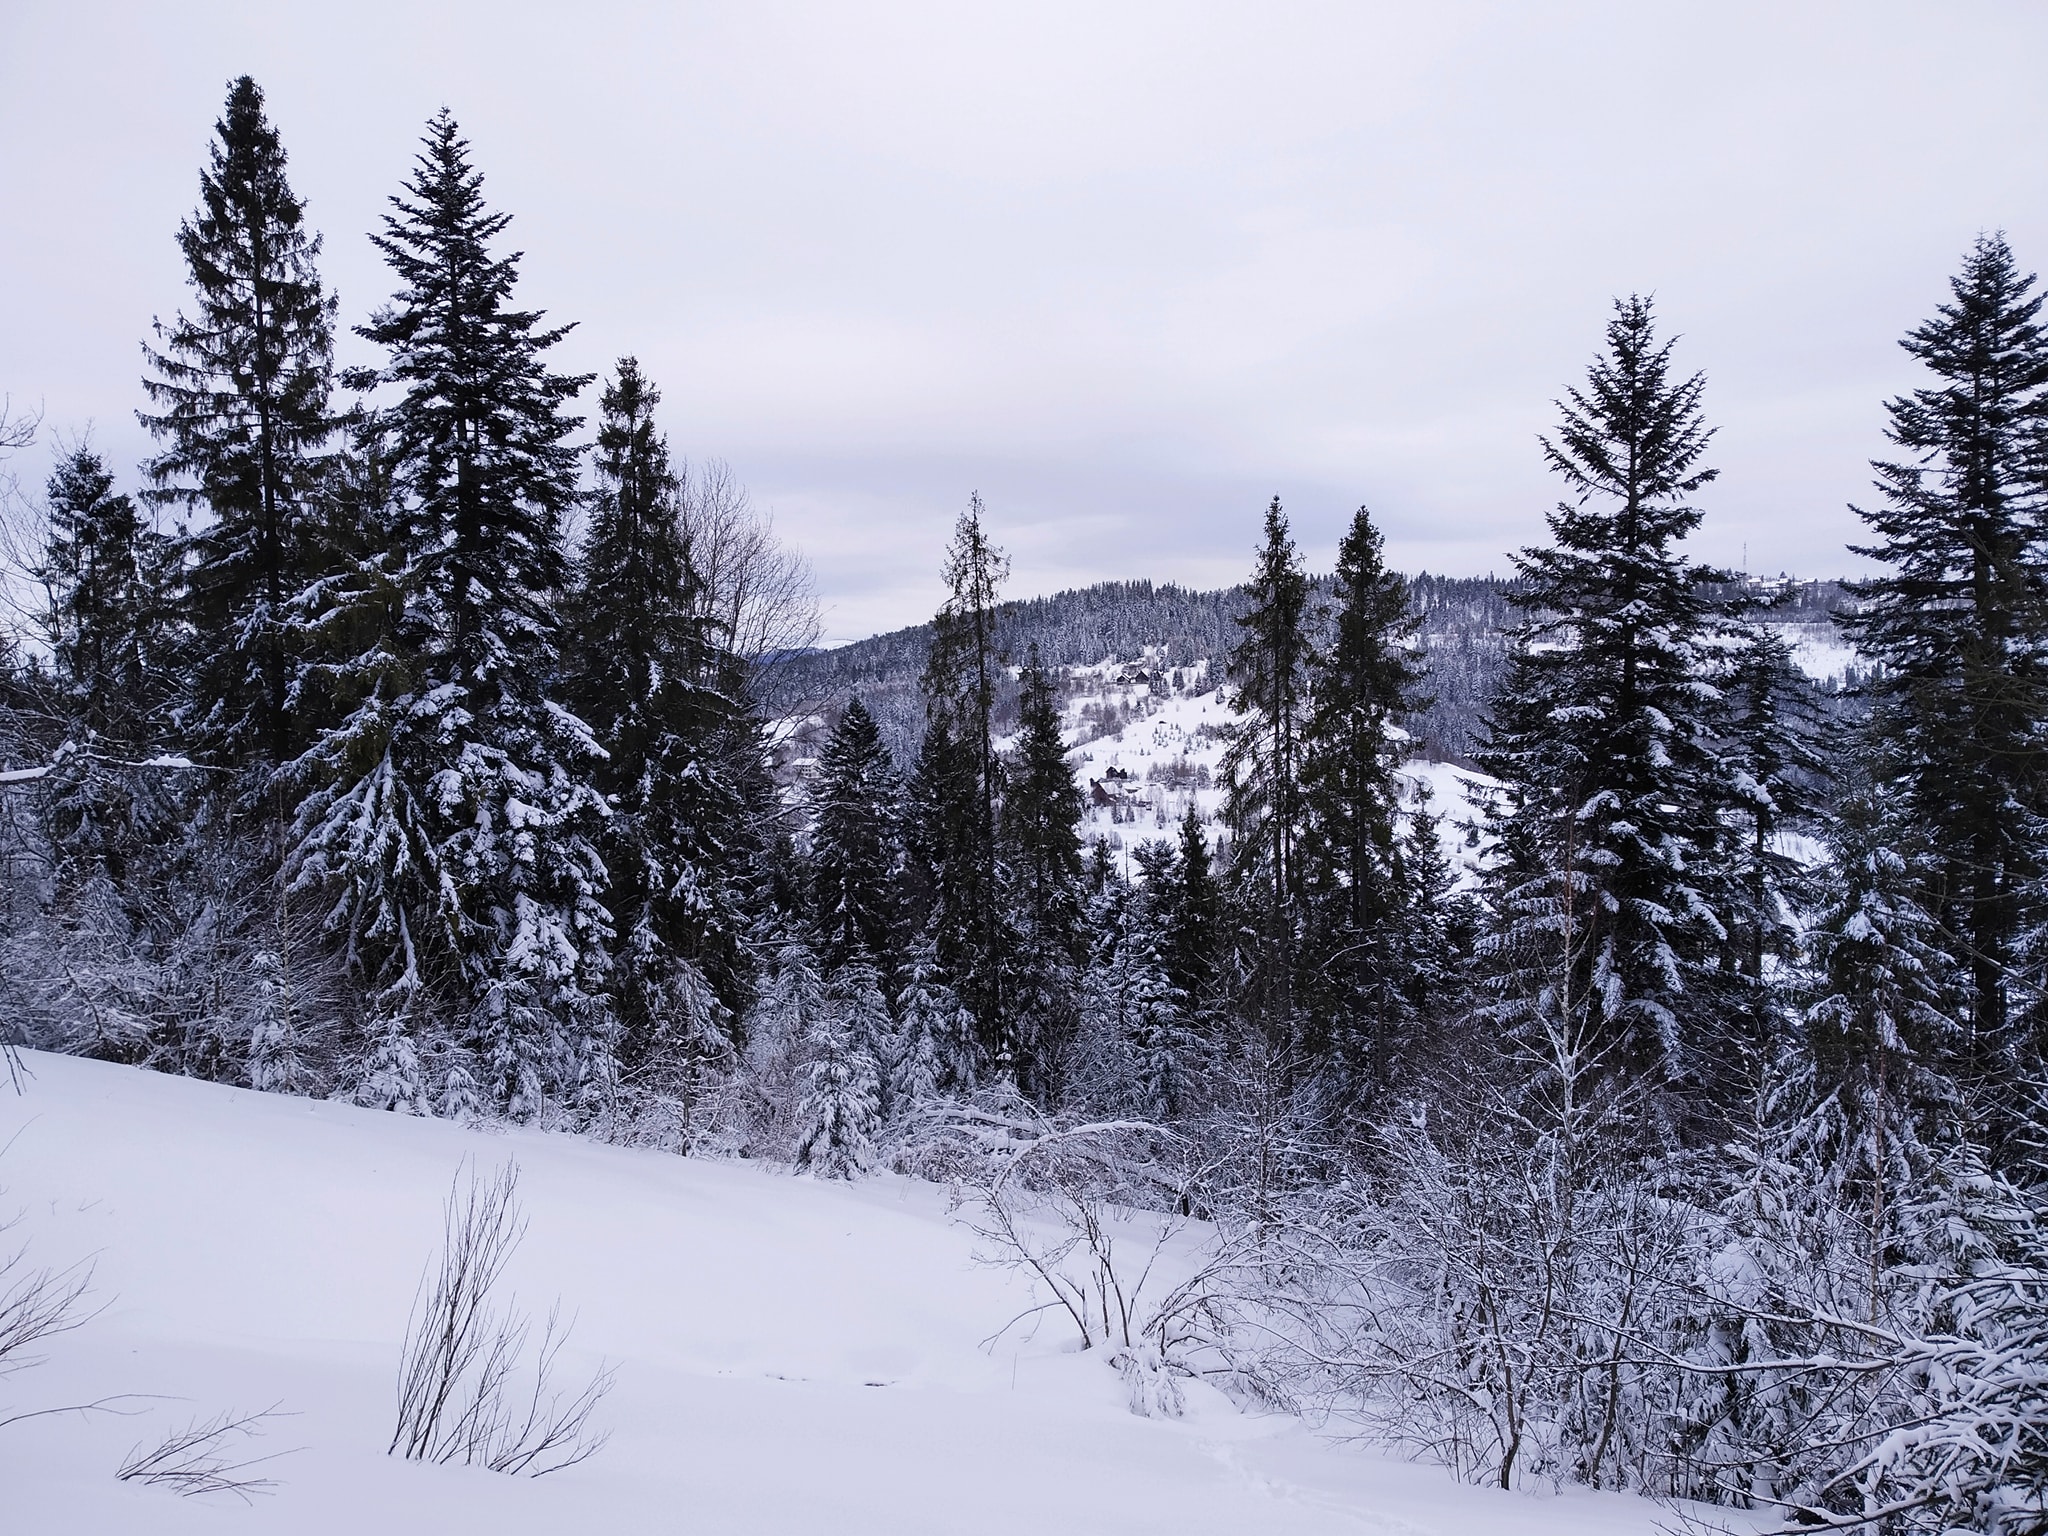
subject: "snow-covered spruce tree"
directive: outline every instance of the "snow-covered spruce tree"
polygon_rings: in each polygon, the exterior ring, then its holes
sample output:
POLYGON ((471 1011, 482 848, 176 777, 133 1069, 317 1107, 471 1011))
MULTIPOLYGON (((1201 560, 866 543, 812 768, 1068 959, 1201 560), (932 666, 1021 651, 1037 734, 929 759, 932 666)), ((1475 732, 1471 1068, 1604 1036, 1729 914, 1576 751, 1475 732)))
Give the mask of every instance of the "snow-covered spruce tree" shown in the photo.
POLYGON ((1864 1454, 1831 1485, 1835 1509, 1848 1516, 1907 1530, 1983 1532, 1988 1536, 2036 1536, 2048 1528, 2048 1218, 2038 1189, 2020 1189, 1990 1170, 1971 1148, 1953 1150, 1920 1190, 1914 1226, 1929 1239, 1902 1277, 1915 1281, 1899 1338, 1887 1353, 1898 1368, 1887 1433, 1867 1434, 1864 1454))
POLYGON ((860 950, 876 958, 886 976, 892 969, 901 926, 898 893, 903 858, 901 790, 895 768, 872 715, 858 697, 852 698, 820 753, 810 792, 813 812, 809 859, 811 893, 828 962, 838 964, 860 950))
POLYGON ((1167 979, 1181 993, 1199 1029, 1211 1023, 1221 1004, 1223 964, 1227 938, 1224 899, 1215 875, 1206 830, 1197 808, 1191 804, 1180 822, 1178 843, 1169 878, 1157 882, 1151 895, 1154 923, 1160 934, 1160 959, 1167 979))
POLYGON ((1477 915, 1472 897, 1457 892, 1458 872, 1440 842, 1441 817, 1432 810, 1433 791, 1423 782, 1413 792, 1401 841, 1402 882, 1399 927, 1403 985, 1409 989, 1408 1002, 1420 1017, 1443 1016, 1457 1005, 1465 985, 1464 964, 1469 955, 1477 915))
POLYGON ((412 178, 374 241, 400 279, 398 295, 361 333, 390 353, 379 379, 399 393, 374 424, 393 490, 369 590, 390 628, 336 678, 357 697, 349 716, 321 734, 292 770, 306 790, 297 815, 293 863, 298 883, 330 892, 330 922, 374 992, 368 1033, 379 1064, 416 1060, 435 1082, 405 1085, 390 1101, 416 1103, 426 1093, 456 1106, 475 1086, 484 1103, 524 1118, 550 1101, 604 1093, 615 1075, 614 1026, 602 987, 609 923, 597 837, 605 807, 587 774, 599 751, 586 726, 547 694, 556 666, 556 600, 568 575, 561 523, 577 492, 567 404, 587 380, 550 373, 543 357, 564 333, 512 304, 518 258, 490 254, 509 217, 488 210, 456 122, 444 111, 431 122, 412 178))
POLYGON ((875 1071, 878 1113, 890 1110, 889 1077, 901 1050, 898 1024, 890 1008, 879 969, 865 952, 856 951, 830 971, 825 987, 825 1008, 835 1014, 853 1044, 866 1054, 875 1071))
POLYGON ((1817 893, 1804 863, 1784 844, 1784 834, 1821 830, 1820 799, 1830 771, 1823 745, 1819 698, 1812 684, 1799 673, 1780 631, 1754 624, 1744 629, 1724 687, 1732 707, 1723 752, 1733 797, 1732 813, 1748 822, 1745 836, 1729 845, 1731 887, 1728 921, 1738 966, 1747 985, 1754 1044, 1764 1050, 1799 953, 1799 936, 1817 893))
POLYGON ((1012 996, 1018 1032, 1018 1086, 1028 1095, 1047 1105, 1060 1097, 1064 1058, 1074 1036, 1080 964, 1085 951, 1081 928, 1083 900, 1082 849, 1077 829, 1084 809, 1061 735, 1056 685, 1033 644, 1020 679, 1018 738, 1005 774, 1000 830, 1007 853, 1005 902, 1015 931, 1012 996))
MULTIPOLYGON (((1894 846, 1900 825, 1872 791, 1852 796, 1835 825, 1830 901, 1819 911, 1811 939, 1820 973, 1819 997, 1806 1012, 1808 1047, 1819 1096, 1831 1095, 1841 1120, 1837 1145, 1826 1154, 1882 1201, 1885 1187, 1902 1187, 1923 1168, 1914 1166, 1911 1148, 1966 1129, 1958 1122, 1955 1072, 1964 1059, 1961 1025, 1967 980, 1940 945, 1938 928, 1916 900, 1916 866, 1930 857, 1924 846, 1894 846)), ((1874 1218, 1871 1230, 1881 1234, 1883 1221, 1874 1218)))
POLYGON ((934 619, 932 644, 922 682, 927 725, 913 786, 914 837, 931 887, 927 928, 936 940, 940 962, 951 985, 975 1020, 982 1067, 997 1078, 1015 1084, 1019 1052, 1006 946, 1010 925, 1004 906, 999 818, 1004 772, 994 744, 992 720, 1001 665, 996 636, 996 603, 1008 560, 987 538, 978 494, 958 520, 942 573, 950 594, 934 619))
POLYGON ((949 1090, 965 1090, 973 1085, 976 1046, 973 1020, 944 976, 933 941, 927 934, 911 946, 906 978, 899 997, 900 1020, 893 1059, 889 1064, 888 1100, 893 1114, 900 1116, 915 1104, 949 1090))
MULTIPOLYGON (((1901 345, 1935 377, 1930 385, 1888 402, 1888 435, 1903 457, 1874 465, 1882 503, 1860 513, 1875 537, 1860 553, 1884 563, 1885 573, 1853 588, 1861 602, 1843 621, 1862 652, 1881 664, 1873 725, 1893 799, 1909 823, 1931 831, 1935 856, 1921 899, 1940 924, 1945 949, 1970 972, 1970 1059, 1977 1072, 2006 1072, 2020 1043, 2007 1028, 2014 999, 2040 997, 2039 978, 2012 970, 2023 937, 2043 924, 2044 796, 2048 796, 2043 724, 2048 724, 2048 600, 2041 579, 2048 495, 2048 333, 2038 320, 2043 300, 2001 236, 1979 238, 1934 318, 1907 334, 1901 345)), ((2034 1051, 2048 1038, 2048 1025, 2036 1025, 2034 1051)))
POLYGON ((1504 785, 1488 815, 1498 846, 1489 873, 1494 926, 1480 947, 1495 1016, 1510 1028, 1562 1028, 1615 1070, 1693 1089, 1710 1086, 1718 1068, 1727 863, 1721 809, 1728 798, 1718 746, 1724 707, 1701 649, 1722 620, 1705 587, 1711 574, 1676 548, 1702 516, 1687 500, 1717 474, 1700 463, 1712 433, 1701 418, 1702 377, 1671 378, 1671 341, 1658 342, 1649 299, 1620 299, 1584 388, 1569 390, 1557 435, 1544 439, 1545 459, 1573 494, 1548 516, 1554 542, 1515 557, 1523 585, 1509 597, 1523 616, 1478 762, 1504 785))
POLYGON ((784 1158, 791 1156, 798 1136, 797 1110, 802 1090, 801 1074, 806 1041, 819 1025, 827 1007, 825 984, 815 949, 799 926, 784 924, 764 942, 765 960, 756 994, 745 1020, 743 1082, 753 1101, 753 1122, 746 1141, 750 1154, 784 1158))
POLYGON ((1400 787, 1396 776, 1406 739, 1398 733, 1405 716, 1424 705, 1417 692, 1421 668, 1408 642, 1419 621, 1409 611, 1405 581, 1383 565, 1381 535, 1361 506, 1338 550, 1332 632, 1311 665, 1311 703, 1302 733, 1301 776, 1307 828, 1299 853, 1309 908, 1304 975, 1318 1054, 1331 1051, 1350 1091, 1363 1093, 1386 1083, 1412 1014, 1404 925, 1406 876, 1398 822, 1400 787))
POLYGON ((255 81, 244 75, 233 82, 200 185, 200 207, 177 231, 192 293, 193 311, 155 329, 159 345, 144 348, 154 376, 143 382, 154 410, 139 417, 165 447, 148 465, 157 499, 205 514, 186 542, 184 607, 196 639, 183 707, 186 737, 227 764, 284 762, 308 740, 295 696, 297 640, 288 603, 325 565, 317 506, 336 420, 330 404, 335 299, 326 292, 316 265, 321 245, 286 177, 286 155, 255 81))
POLYGON ((747 985, 743 905, 738 879, 752 835, 743 794, 725 774, 732 737, 759 739, 745 708, 715 684, 727 671, 700 601, 666 442, 653 421, 660 395, 628 356, 603 394, 588 525, 570 598, 565 638, 566 701, 589 725, 607 754, 592 775, 612 806, 601 844, 611 882, 606 901, 616 938, 610 986, 621 1025, 620 1056, 626 1070, 668 1078, 731 1052, 734 1019, 747 985))
POLYGON ((1104 1113, 1167 1122, 1184 1113, 1204 1066, 1199 1040, 1188 1026, 1186 999, 1165 976, 1146 892, 1111 874, 1090 906, 1089 927, 1094 938, 1081 988, 1075 1089, 1089 1106, 1104 1113))
POLYGON ((151 502, 197 514, 177 538, 179 617, 189 635, 172 707, 179 744, 226 773, 193 774, 183 788, 193 801, 176 901, 196 917, 199 964, 227 969, 237 985, 199 977, 208 1012, 246 1044, 249 1079, 261 1086, 311 1087, 298 1051, 315 1022, 304 1009, 325 987, 324 965, 281 876, 290 803, 276 772, 331 719, 325 694, 301 689, 312 650, 299 598, 337 563, 329 512, 337 416, 330 404, 335 303, 317 271, 320 242, 288 180, 284 149, 253 79, 233 80, 200 183, 199 207, 177 230, 192 302, 145 347, 149 409, 138 415, 160 446, 148 465, 151 502), (202 891, 193 878, 203 871, 219 888, 202 891))
POLYGON ((177 639, 167 599, 175 556, 167 541, 145 527, 132 498, 113 490, 113 478, 98 455, 83 443, 62 454, 46 486, 46 544, 34 574, 46 598, 40 621, 50 654, 49 676, 36 702, 45 722, 38 753, 49 772, 31 783, 50 880, 14 989, 14 1005, 35 1043, 123 1060, 156 1060, 175 1041, 178 985, 167 963, 180 927, 164 886, 180 862, 181 829, 192 815, 190 776, 138 765, 160 743, 177 678, 177 639))
POLYGON ((43 556, 34 573, 47 602, 42 620, 55 680, 71 730, 87 740, 101 738, 129 751, 159 737, 165 725, 162 713, 174 685, 172 631, 164 586, 174 558, 163 538, 144 524, 132 497, 113 491, 113 477, 96 451, 83 443, 61 456, 46 486, 47 536, 43 556))
POLYGON ((1226 787, 1225 819, 1233 836, 1232 877, 1245 914, 1239 968, 1244 977, 1242 1005, 1248 1023, 1263 1031, 1270 1046, 1283 1049, 1304 1044, 1297 975, 1305 909, 1300 851, 1307 819, 1301 779, 1313 652, 1309 632, 1311 590, 1277 496, 1265 512, 1263 540, 1248 591, 1248 611, 1237 620, 1242 632, 1229 660, 1233 707, 1246 716, 1234 731, 1222 763, 1226 787))
MULTIPOLYGON (((1704 1172, 1719 1193, 1703 1200, 1693 1298, 1662 1319, 1663 1347, 1682 1363, 1669 1438, 1672 1494, 1836 1516, 1868 1505, 1858 1485, 1869 1470, 1863 1453, 1903 1423, 1914 1352, 1921 1349, 1963 1214, 1946 1196, 1946 1167, 1972 1156, 1958 1087, 1945 1071, 1961 1033, 1961 978, 1933 941, 1932 923, 1914 900, 1916 849, 1889 845, 1895 820, 1867 785, 1853 789, 1831 831, 1830 897, 1806 938, 1819 970, 1812 1000, 1796 1033, 1770 1023, 1747 1050, 1748 1106, 1729 1115, 1730 1133, 1704 1172)), ((1909 1414, 1915 1421, 1942 1392, 1939 1367, 1909 1414)))
POLYGON ((795 1155, 797 1164, 828 1178, 848 1178, 871 1169, 875 1160, 874 1138, 880 1123, 880 1088, 873 1046, 889 1030, 889 1018, 872 965, 858 955, 835 973, 824 1004, 803 1042, 803 1091, 797 1107, 798 1133, 795 1155))

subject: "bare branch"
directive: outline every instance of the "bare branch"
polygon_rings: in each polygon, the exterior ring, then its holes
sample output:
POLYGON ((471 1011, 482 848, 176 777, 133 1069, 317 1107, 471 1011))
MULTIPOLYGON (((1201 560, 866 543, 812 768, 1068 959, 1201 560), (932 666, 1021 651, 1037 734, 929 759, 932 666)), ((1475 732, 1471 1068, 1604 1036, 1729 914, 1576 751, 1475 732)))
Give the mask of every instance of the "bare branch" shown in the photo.
POLYGON ((299 1449, 237 1458, 234 1442, 259 1437, 267 1420, 282 1416, 276 1405, 258 1412, 245 1414, 224 1411, 206 1420, 194 1420, 165 1437, 155 1448, 145 1451, 140 1444, 133 1447, 115 1475, 119 1480, 168 1487, 184 1497, 229 1493, 247 1503, 278 1486, 274 1478, 252 1475, 250 1470, 299 1449))

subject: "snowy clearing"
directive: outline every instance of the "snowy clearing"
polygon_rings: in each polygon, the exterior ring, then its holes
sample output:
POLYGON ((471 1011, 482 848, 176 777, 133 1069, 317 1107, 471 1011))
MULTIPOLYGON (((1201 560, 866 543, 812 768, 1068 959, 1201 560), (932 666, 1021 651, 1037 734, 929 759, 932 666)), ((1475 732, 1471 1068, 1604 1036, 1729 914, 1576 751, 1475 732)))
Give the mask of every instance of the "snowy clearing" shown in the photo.
POLYGON ((173 1533, 216 1530, 327 1533, 646 1531, 749 1533, 1289 1533, 1367 1531, 1417 1536, 1649 1536, 1661 1512, 1639 1500, 1579 1492, 1544 1498, 1462 1486, 1442 1471, 1322 1442, 1288 1419, 1243 1414, 1217 1393, 1196 1388, 1179 1423, 1133 1418, 1115 1374, 1095 1355, 1076 1355, 1052 1323, 981 1343, 1032 1299, 1018 1278, 978 1263, 940 1188, 891 1177, 834 1186, 760 1167, 619 1149, 537 1132, 491 1132, 200 1083, 84 1060, 29 1053, 26 1093, 0 1092, 0 1206, 38 1265, 92 1261, 97 1317, 40 1349, 47 1363, 6 1381, 0 1416, 120 1394, 147 1394, 116 1415, 42 1417, 0 1430, 7 1530, 173 1533), (516 1158, 530 1231, 508 1274, 524 1307, 543 1314, 557 1292, 578 1317, 564 1372, 580 1381, 604 1359, 618 1366, 617 1389, 598 1410, 611 1442, 590 1461, 539 1481, 389 1458, 395 1366, 416 1281, 440 1237, 440 1202, 466 1158, 487 1169, 516 1158), (117 1465, 197 1417, 280 1407, 251 1453, 292 1452, 255 1469, 279 1485, 249 1503, 114 1480, 117 1465))

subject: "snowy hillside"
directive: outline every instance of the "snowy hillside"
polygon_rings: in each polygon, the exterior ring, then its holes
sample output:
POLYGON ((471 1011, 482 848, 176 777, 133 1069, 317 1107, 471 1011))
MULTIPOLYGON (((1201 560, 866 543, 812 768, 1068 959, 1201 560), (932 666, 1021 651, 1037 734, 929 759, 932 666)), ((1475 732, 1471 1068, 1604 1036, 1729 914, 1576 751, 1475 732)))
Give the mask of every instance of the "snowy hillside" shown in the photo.
POLYGON ((979 1265, 940 1188, 891 1178, 834 1186, 753 1166, 610 1148, 536 1132, 490 1132, 178 1079, 79 1059, 31 1055, 25 1094, 0 1090, 0 1204, 36 1266, 91 1263, 96 1316, 41 1348, 47 1362, 0 1385, 0 1417, 128 1393, 116 1413, 40 1417, 0 1427, 0 1527, 8 1531, 350 1533, 474 1532, 933 1533, 1230 1533, 1402 1532, 1410 1536, 1649 1536, 1659 1512, 1619 1495, 1528 1497, 1457 1485, 1441 1471, 1321 1443, 1289 1419, 1249 1416, 1200 1387, 1179 1423, 1133 1418, 1113 1372, 1045 1327, 983 1343, 1032 1300, 1012 1274, 979 1265), (389 1458, 394 1368, 416 1282, 440 1235, 439 1203, 465 1159, 492 1168, 518 1162, 530 1230, 508 1273, 524 1305, 542 1312, 557 1293, 578 1319, 564 1370, 587 1375, 603 1358, 618 1367, 616 1391, 597 1410, 612 1439, 593 1459, 540 1481, 389 1458), (254 1470, 278 1485, 249 1504, 114 1480, 125 1455, 195 1418, 276 1407, 252 1453, 290 1452, 254 1470))
MULTIPOLYGON (((1120 857, 1147 841, 1171 839, 1190 805, 1202 816, 1213 849, 1221 836, 1221 760, 1234 714, 1221 660, 1236 637, 1243 589, 1196 593, 1148 582, 1119 582, 1002 606, 998 641, 1013 662, 997 702, 998 729, 1015 723, 1015 658, 1033 645, 1062 678, 1062 726, 1086 806, 1083 840, 1104 840, 1120 857)), ((1432 709, 1409 723, 1416 751, 1402 771, 1412 791, 1427 788, 1443 851, 1468 884, 1474 881, 1483 846, 1475 831, 1475 790, 1489 781, 1459 762, 1468 762, 1506 654, 1507 584, 1493 578, 1453 579, 1423 575, 1410 583, 1432 709)), ((778 665, 775 688, 783 704, 802 706, 783 762, 792 787, 808 777, 818 746, 846 699, 858 695, 875 716, 901 767, 914 761, 924 713, 918 683, 929 644, 929 626, 918 626, 831 651, 791 657, 778 665)), ((1829 615, 1849 601, 1839 583, 1776 578, 1747 582, 1748 595, 1770 605, 1756 621, 1785 639, 1795 665, 1829 697, 1860 680, 1864 664, 1829 615)))
MULTIPOLYGON (((1228 707, 1226 690, 1216 685, 1214 665, 1207 661, 1176 669, 1155 648, 1126 661, 1115 658, 1067 671, 1070 692, 1063 706, 1063 734, 1074 747, 1068 758, 1087 805, 1081 832, 1085 844, 1102 838, 1117 853, 1147 841, 1176 838, 1180 819, 1191 806, 1206 824, 1212 849, 1223 834, 1220 822, 1224 794, 1221 766, 1229 729, 1240 717, 1228 707)), ((1475 773, 1416 756, 1402 770, 1411 794, 1426 787, 1431 812, 1440 818, 1439 839, 1452 864, 1470 874, 1475 869, 1478 849, 1466 830, 1477 819, 1470 788, 1488 781, 1475 773)))
MULTIPOLYGON (((1132 666, 1214 676, 1240 634, 1236 622, 1245 601, 1242 587, 1200 593, 1147 581, 1115 582, 1002 604, 996 614, 998 651, 1018 663, 1034 645, 1047 666, 1078 671, 1106 684, 1132 666)), ((1470 758, 1507 654, 1506 631, 1515 620, 1506 582, 1496 578, 1450 578, 1423 574, 1411 578, 1409 588, 1431 707, 1409 723, 1412 735, 1430 758, 1470 758)), ((779 656, 763 682, 772 710, 798 718, 819 706, 839 707, 856 694, 875 717, 900 765, 913 761, 922 732, 923 708, 918 683, 929 651, 930 625, 917 625, 832 649, 779 656)), ((1755 616, 1759 625, 1781 631, 1802 671, 1830 692, 1855 679, 1861 663, 1830 616, 1853 601, 1839 582, 1776 578, 1745 581, 1746 595, 1768 606, 1755 616)), ((1012 693, 998 700, 998 715, 1015 706, 1012 693)))

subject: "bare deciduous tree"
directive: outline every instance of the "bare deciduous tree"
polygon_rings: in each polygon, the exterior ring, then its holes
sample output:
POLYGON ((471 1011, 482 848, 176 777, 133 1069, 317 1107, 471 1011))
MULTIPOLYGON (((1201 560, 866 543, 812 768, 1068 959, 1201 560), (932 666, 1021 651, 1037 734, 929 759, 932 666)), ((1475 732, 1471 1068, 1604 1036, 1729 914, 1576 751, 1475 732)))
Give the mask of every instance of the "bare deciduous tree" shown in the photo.
POLYGON ((36 584, 31 573, 42 558, 44 540, 42 521, 27 499, 22 496, 18 482, 4 466, 10 455, 32 445, 42 422, 41 414, 16 411, 10 397, 0 397, 0 610, 6 614, 6 629, 15 633, 0 638, 0 652, 17 636, 32 629, 36 613, 29 600, 36 584))
POLYGON ((811 569, 802 555, 776 537, 772 515, 757 508, 724 461, 682 466, 682 514, 693 567, 702 584, 700 598, 704 612, 718 627, 723 644, 756 667, 772 666, 777 657, 815 647, 821 628, 811 569))

